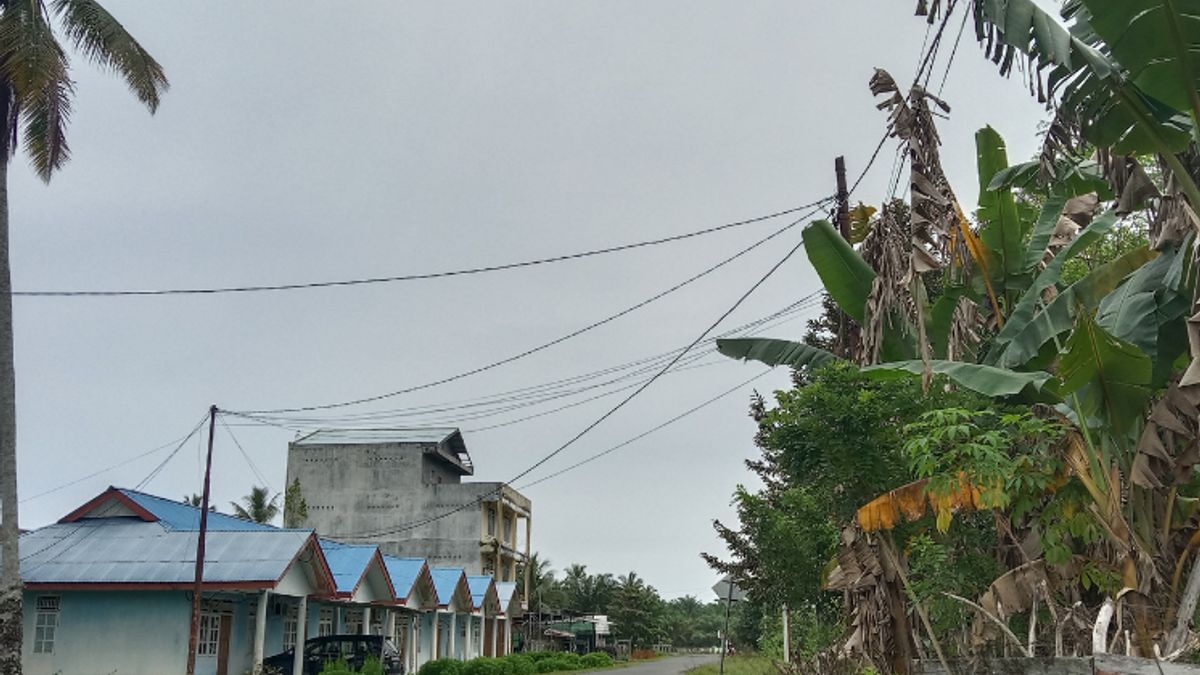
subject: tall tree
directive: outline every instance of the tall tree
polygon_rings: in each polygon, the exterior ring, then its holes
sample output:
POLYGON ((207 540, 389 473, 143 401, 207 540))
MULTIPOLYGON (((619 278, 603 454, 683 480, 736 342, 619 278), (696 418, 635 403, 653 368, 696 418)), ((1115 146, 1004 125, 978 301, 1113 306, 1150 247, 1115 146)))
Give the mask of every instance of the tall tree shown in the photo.
POLYGON ((235 515, 240 518, 263 524, 269 523, 281 512, 277 502, 280 496, 278 493, 269 497, 269 490, 265 487, 252 486, 250 493, 242 498, 242 504, 231 502, 235 515))
POLYGON ((550 560, 542 557, 536 552, 531 555, 528 564, 530 568, 530 576, 529 593, 525 595, 525 582, 524 565, 518 569, 517 580, 517 594, 522 597, 529 597, 531 612, 541 612, 543 607, 559 608, 562 600, 562 593, 551 566, 550 560))
MULTIPOLYGON (((70 158, 65 133, 75 86, 70 78, 67 54, 54 28, 87 59, 122 76, 136 97, 153 113, 169 84, 162 68, 113 16, 94 0, 0 0, 0 119, 6 124, 0 131, 0 241, 0 511, 0 548, 4 551, 0 582, 0 617, 21 616, 16 448, 16 395, 13 344, 7 179, 8 162, 15 154, 17 141, 22 142, 38 175, 46 182, 70 158)), ((0 668, 0 673, 20 673, 21 621, 0 621, 0 668)))

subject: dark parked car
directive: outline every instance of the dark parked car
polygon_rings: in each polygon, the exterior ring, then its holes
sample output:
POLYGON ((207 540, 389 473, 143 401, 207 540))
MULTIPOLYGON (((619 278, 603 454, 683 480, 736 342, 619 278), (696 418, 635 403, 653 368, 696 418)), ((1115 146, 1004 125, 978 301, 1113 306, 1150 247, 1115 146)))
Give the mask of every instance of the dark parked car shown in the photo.
MULTIPOLYGON (((303 675, 318 675, 326 663, 342 658, 355 670, 360 669, 368 656, 375 656, 381 659, 385 672, 389 675, 401 675, 404 671, 399 652, 391 642, 378 635, 332 635, 307 639, 304 648, 303 675)), ((264 666, 276 668, 286 675, 292 674, 294 651, 290 649, 282 653, 264 659, 264 666)))

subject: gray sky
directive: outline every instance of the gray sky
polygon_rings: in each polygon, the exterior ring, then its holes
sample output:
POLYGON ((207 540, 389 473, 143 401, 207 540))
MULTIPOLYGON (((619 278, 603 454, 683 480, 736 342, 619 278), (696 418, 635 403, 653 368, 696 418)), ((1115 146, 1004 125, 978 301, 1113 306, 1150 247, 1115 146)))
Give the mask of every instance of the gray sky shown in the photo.
MULTIPOLYGON (((157 116, 148 116, 118 81, 77 60, 78 99, 69 137, 75 158, 49 187, 38 182, 21 155, 11 176, 13 285, 19 290, 141 288, 297 282, 434 271, 514 261, 675 234, 789 208, 833 192, 832 157, 844 153, 852 177, 862 169, 886 124, 866 85, 876 65, 906 82, 915 69, 926 28, 908 1, 714 3, 710 2, 158 3, 106 0, 107 5, 164 65, 173 84, 157 116)), ((232 296, 105 299, 16 299, 20 490, 28 498, 186 434, 212 402, 227 410, 291 407, 371 396, 466 371, 568 333, 680 282, 784 224, 782 219, 659 247, 516 271, 402 284, 232 296)), ((732 520, 731 491, 751 478, 741 461, 755 455, 745 387, 717 404, 581 469, 526 490, 534 503, 534 546, 558 568, 580 561, 594 571, 637 572, 668 597, 691 593, 708 600, 714 578, 697 553, 720 550, 710 520, 732 520)), ((797 229, 695 284, 584 336, 487 373, 364 408, 387 409, 461 401, 605 368, 685 345, 726 309, 800 238, 797 229)), ((943 95, 954 111, 941 126, 945 164, 965 207, 976 197, 973 130, 989 122, 1006 137, 1014 161, 1032 156, 1042 112, 1017 79, 1004 82, 983 58, 967 27, 943 95)), ((706 358, 710 366, 667 376, 537 473, 543 475, 626 440, 752 376, 760 366, 706 358)), ((481 480, 505 480, 566 441, 620 399, 619 394, 535 420, 465 435, 481 480)), ((134 487, 168 454, 166 450, 21 505, 24 528, 50 523, 110 484, 134 487)), ((769 314, 818 288, 816 277, 800 253, 724 323, 723 329, 769 314)), ((212 493, 223 511, 256 481, 228 434, 218 432, 212 493)), ((234 426, 233 431, 276 491, 282 488, 288 430, 234 426)), ((200 491, 200 448, 194 440, 144 489, 169 498, 200 491)), ((895 146, 889 142, 854 199, 876 204, 885 197, 895 146)), ((579 399, 461 423, 468 430, 579 399)), ((798 339, 810 310, 769 333, 798 339)), ((782 368, 755 383, 765 393, 788 384, 782 368)), ((953 23, 931 84, 936 90, 958 22, 953 23)))

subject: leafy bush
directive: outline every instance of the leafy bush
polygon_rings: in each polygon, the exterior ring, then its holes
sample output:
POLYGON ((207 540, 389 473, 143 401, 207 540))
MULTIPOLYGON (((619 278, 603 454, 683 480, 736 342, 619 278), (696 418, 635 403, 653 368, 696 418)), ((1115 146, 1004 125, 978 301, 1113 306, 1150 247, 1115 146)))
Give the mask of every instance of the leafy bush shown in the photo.
POLYGON ((510 675, 511 669, 507 663, 501 659, 489 657, 477 657, 463 664, 461 671, 461 675, 510 675))
POLYGON ((349 675, 354 672, 343 657, 339 659, 325 662, 319 675, 349 675))
POLYGON ((537 652, 530 652, 524 653, 535 662, 539 662, 546 659, 554 658, 560 655, 560 652, 548 651, 541 651, 537 652))
POLYGON ((584 668, 602 668, 612 666, 614 662, 611 656, 604 652, 589 652, 580 659, 584 668))
POLYGON ((382 662, 379 658, 369 654, 364 660, 363 665, 359 671, 360 675, 385 675, 384 667, 382 662))
POLYGON ((507 675, 534 675, 538 672, 536 666, 534 658, 527 654, 510 654, 499 659, 504 662, 507 668, 507 675))
POLYGON ((460 661, 452 659, 439 659, 427 662, 418 670, 418 675, 463 675, 463 670, 464 664, 460 661))

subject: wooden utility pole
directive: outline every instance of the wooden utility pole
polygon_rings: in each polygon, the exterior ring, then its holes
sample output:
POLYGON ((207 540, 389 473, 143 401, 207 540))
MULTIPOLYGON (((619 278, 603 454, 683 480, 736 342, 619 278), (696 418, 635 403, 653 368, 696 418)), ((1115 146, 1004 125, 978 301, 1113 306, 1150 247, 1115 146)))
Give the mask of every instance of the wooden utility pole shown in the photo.
POLYGON ((201 503, 193 589, 192 605, 186 675, 194 675, 198 648, 201 608, 207 522, 207 515, 209 507, 211 474, 215 425, 215 418, 219 408, 213 404, 210 409, 208 444, 201 503))
POLYGON ((844 156, 837 156, 835 161, 836 187, 836 203, 837 207, 836 216, 838 229, 844 239, 849 241, 850 235, 849 204, 849 195, 847 186, 844 156))

